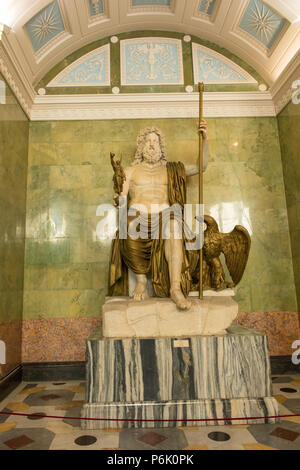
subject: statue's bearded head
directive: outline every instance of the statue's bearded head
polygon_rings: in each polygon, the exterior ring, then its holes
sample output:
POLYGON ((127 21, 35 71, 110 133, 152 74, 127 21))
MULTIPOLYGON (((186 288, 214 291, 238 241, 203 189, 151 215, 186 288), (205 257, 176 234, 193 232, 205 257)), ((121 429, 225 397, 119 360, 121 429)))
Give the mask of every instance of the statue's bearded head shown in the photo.
POLYGON ((154 132, 153 132, 146 135, 144 143, 143 151, 142 155, 145 162, 150 164, 154 164, 161 160, 161 149, 160 145, 159 136, 154 132))
POLYGON ((153 165, 159 163, 165 164, 166 160, 165 139, 163 133, 157 128, 153 127, 151 128, 147 128, 140 132, 137 141, 137 149, 133 165, 139 164, 143 162, 153 165))

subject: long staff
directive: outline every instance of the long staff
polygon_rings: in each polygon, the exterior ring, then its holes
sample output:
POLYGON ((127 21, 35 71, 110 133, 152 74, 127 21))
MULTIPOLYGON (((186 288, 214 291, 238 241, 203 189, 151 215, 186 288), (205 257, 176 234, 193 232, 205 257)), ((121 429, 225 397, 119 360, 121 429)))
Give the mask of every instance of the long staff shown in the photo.
MULTIPOLYGON (((202 208, 203 206, 203 136, 201 130, 199 133, 199 207, 202 208)), ((203 300, 203 249, 201 244, 199 255, 199 299, 203 300)), ((203 119, 203 99, 204 85, 203 81, 198 83, 199 97, 199 127, 203 119)), ((202 230, 203 222, 200 227, 200 230, 202 230)), ((202 214, 199 215, 202 216, 202 214)), ((203 237, 203 232, 202 235, 203 237)))

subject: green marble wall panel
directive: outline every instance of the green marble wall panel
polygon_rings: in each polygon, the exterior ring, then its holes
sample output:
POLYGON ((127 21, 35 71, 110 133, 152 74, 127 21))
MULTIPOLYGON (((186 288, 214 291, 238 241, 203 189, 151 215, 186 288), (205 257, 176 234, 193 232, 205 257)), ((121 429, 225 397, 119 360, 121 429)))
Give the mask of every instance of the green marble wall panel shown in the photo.
MULTIPOLYGON (((33 319, 44 318, 98 316, 107 291, 107 279, 110 245, 110 240, 101 241, 96 238, 96 228, 100 218, 96 216, 96 208, 103 203, 110 203, 113 197, 112 176, 109 155, 110 151, 123 155, 123 165, 131 163, 135 151, 137 132, 144 127, 156 125, 165 132, 169 160, 191 163, 197 159, 198 146, 196 119, 173 119, 145 120, 127 120, 67 122, 31 122, 30 127, 27 208, 24 318, 33 319)), ((296 298, 278 130, 276 118, 218 118, 208 120, 211 155, 209 165, 204 177, 205 212, 221 219, 221 230, 232 230, 237 222, 245 225, 251 231, 252 247, 248 265, 243 279, 238 288, 238 299, 240 311, 296 311, 296 298)), ((197 202, 197 177, 190 177, 188 183, 188 202, 197 202)))
POLYGON ((283 171, 285 186, 288 215, 292 250, 295 281, 298 303, 298 309, 300 304, 300 157, 300 145, 299 140, 300 118, 300 105, 294 104, 291 101, 278 116, 279 131, 281 148, 283 171))
MULTIPOLYGON (((0 104, 0 214, 1 218, 0 231, 0 339, 6 343, 7 355, 6 365, 0 366, 0 378, 21 363, 21 326, 23 303, 24 262, 25 230, 26 190, 29 124, 28 120, 9 87, 5 83, 5 103, 0 104)), ((5 82, 4 78, 0 74, 0 80, 5 82)))

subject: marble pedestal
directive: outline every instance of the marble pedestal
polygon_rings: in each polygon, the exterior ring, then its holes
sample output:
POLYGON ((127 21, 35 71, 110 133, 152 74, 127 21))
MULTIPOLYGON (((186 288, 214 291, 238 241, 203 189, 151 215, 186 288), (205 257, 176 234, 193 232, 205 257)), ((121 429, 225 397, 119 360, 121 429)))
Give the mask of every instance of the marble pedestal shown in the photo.
POLYGON ((203 301, 195 296, 191 296, 192 307, 187 311, 180 311, 171 299, 153 297, 143 301, 135 301, 127 297, 107 297, 102 309, 103 333, 104 338, 147 338, 170 337, 185 337, 203 335, 225 334, 227 329, 238 315, 238 303, 231 298, 236 294, 235 289, 227 289, 221 292, 205 291, 203 301))
POLYGON ((266 336, 235 325, 228 328, 226 334, 210 336, 192 336, 184 338, 153 338, 109 339, 102 337, 102 330, 96 330, 87 341, 87 378, 86 401, 82 413, 82 418, 94 418, 97 420, 81 420, 83 429, 97 429, 143 427, 147 428, 164 427, 259 423, 275 423, 278 419, 272 417, 278 415, 278 405, 272 394, 269 356, 266 336), (196 421, 200 419, 216 419, 220 421, 196 421), (233 418, 247 418, 242 420, 230 420, 233 418), (249 419, 257 417, 264 419, 249 419))

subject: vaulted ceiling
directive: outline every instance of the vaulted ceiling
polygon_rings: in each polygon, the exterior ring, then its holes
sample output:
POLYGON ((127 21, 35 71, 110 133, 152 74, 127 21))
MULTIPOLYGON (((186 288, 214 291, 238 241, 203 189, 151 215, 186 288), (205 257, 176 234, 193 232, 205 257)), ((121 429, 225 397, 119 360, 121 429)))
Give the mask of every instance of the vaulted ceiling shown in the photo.
POLYGON ((299 48, 300 40, 300 2, 295 0, 259 0, 56 0, 1 0, 1 13, 0 20, 12 28, 9 41, 30 83, 35 84, 52 67, 67 55, 88 43, 109 35, 131 30, 156 29, 184 32, 202 37, 228 49, 256 68, 270 85, 274 82, 299 48))
POLYGON ((35 94, 34 87, 51 69, 68 55, 86 45, 102 38, 130 31, 154 30, 173 31, 194 35, 225 48, 242 59, 255 69, 270 86, 274 85, 284 70, 291 62, 300 49, 300 0, 106 0, 0 0, 0 22, 10 27, 6 31, 7 48, 23 82, 30 91, 35 94))

